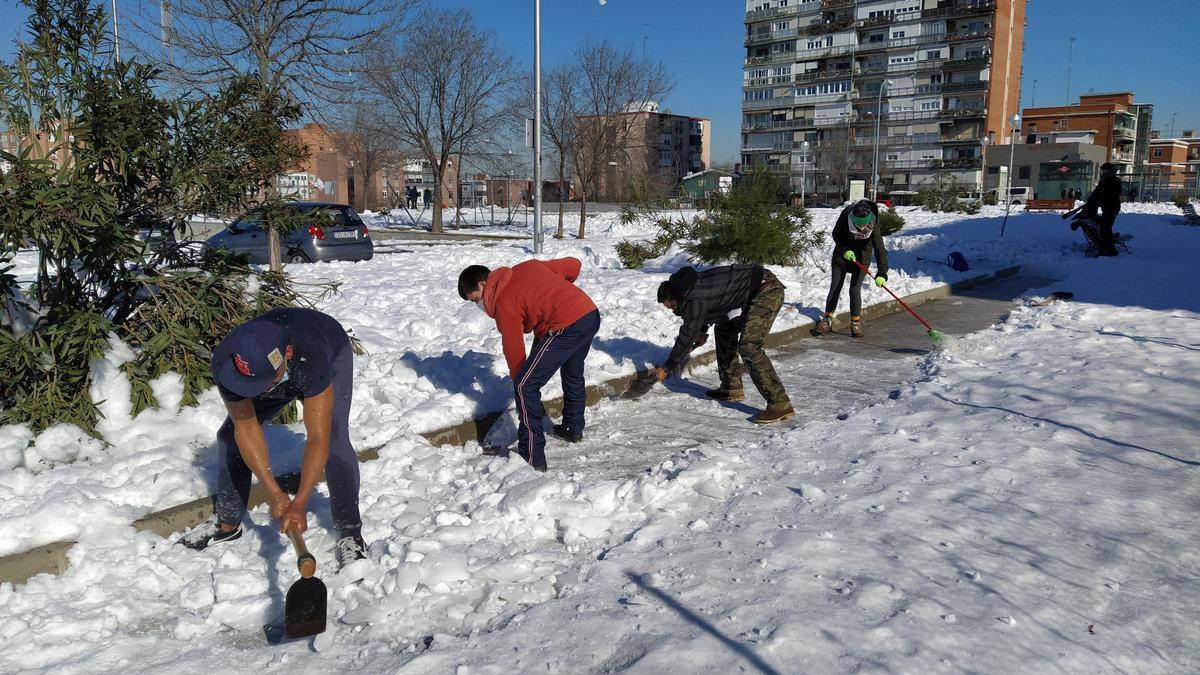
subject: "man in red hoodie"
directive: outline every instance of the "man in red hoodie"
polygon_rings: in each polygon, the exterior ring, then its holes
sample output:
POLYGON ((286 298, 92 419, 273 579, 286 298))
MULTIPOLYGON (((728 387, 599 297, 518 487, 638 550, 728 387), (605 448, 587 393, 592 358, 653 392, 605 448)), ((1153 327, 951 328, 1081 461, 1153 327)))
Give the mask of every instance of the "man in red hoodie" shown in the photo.
POLYGON ((458 283, 459 294, 465 300, 476 302, 487 315, 494 318, 502 338, 503 349, 515 390, 518 418, 518 453, 538 471, 546 471, 545 439, 542 427, 544 414, 540 391, 556 370, 560 371, 564 395, 563 422, 553 427, 554 435, 570 442, 581 441, 584 427, 585 390, 584 363, 600 323, 600 315, 594 302, 574 284, 580 273, 581 260, 570 257, 546 261, 530 260, 510 268, 502 267, 493 271, 481 265, 472 265, 461 272, 458 283), (534 342, 528 357, 525 352, 524 333, 534 333, 534 342))

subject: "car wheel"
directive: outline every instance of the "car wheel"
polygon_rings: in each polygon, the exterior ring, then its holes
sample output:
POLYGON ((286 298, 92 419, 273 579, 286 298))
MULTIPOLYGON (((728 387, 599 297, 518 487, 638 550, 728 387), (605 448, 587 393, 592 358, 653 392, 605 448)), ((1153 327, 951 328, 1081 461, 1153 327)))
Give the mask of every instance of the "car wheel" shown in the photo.
POLYGON ((288 261, 290 263, 306 263, 310 262, 308 256, 303 251, 297 250, 289 252, 288 261))

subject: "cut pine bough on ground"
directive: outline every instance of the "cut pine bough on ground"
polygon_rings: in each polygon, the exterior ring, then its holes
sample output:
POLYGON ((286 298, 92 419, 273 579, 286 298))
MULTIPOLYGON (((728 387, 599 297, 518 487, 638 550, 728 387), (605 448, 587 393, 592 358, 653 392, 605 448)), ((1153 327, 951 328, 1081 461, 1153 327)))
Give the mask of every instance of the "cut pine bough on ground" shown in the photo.
MULTIPOLYGON (((69 553, 76 542, 64 539, 0 558, 0 582, 19 584, 40 573, 60 574, 70 567, 69 553)), ((208 496, 146 514, 133 524, 136 530, 152 532, 165 538, 201 525, 212 515, 212 497, 208 496)), ((434 446, 461 445, 482 440, 502 413, 489 413, 421 434, 434 446)), ((1013 266, 907 296, 906 305, 915 305, 949 296, 958 291, 968 289, 1017 274, 1021 267, 1013 266)), ((644 375, 644 371, 614 378, 588 387, 587 402, 589 406, 623 393, 644 375)), ((770 334, 766 342, 766 348, 777 348, 807 337, 814 324, 808 323, 770 334)), ((862 315, 869 320, 899 311, 899 304, 889 301, 865 307, 862 315)), ((689 372, 715 362, 715 350, 695 354, 684 370, 689 372)), ((249 508, 263 504, 265 495, 254 485, 249 508)), ((359 459, 364 462, 377 459, 378 453, 373 448, 359 452, 359 459)), ((548 412, 553 416, 561 407, 561 398, 545 401, 548 412)), ((841 313, 836 319, 843 324, 849 313, 841 313)))

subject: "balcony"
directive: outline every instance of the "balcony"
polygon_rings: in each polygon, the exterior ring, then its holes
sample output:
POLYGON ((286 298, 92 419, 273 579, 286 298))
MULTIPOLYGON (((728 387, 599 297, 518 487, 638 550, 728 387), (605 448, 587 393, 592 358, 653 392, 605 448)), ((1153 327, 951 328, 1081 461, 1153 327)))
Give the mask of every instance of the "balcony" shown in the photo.
POLYGON ((994 32, 992 28, 986 28, 981 30, 971 31, 950 33, 946 34, 951 42, 991 38, 994 32))
POLYGON ((751 110, 766 109, 778 107, 784 107, 791 108, 795 103, 795 98, 790 96, 785 97, 776 97, 771 99, 761 100, 742 101, 742 110, 751 110))
POLYGON ((1114 128, 1112 134, 1115 140, 1129 141, 1131 142, 1136 140, 1136 133, 1133 129, 1123 128, 1114 128))
POLYGON ((741 132, 757 132, 779 130, 811 128, 814 124, 812 118, 796 118, 785 120, 773 120, 761 123, 747 124, 743 124, 741 128, 741 132))
POLYGON ((850 69, 842 69, 838 70, 828 70, 811 72, 799 74, 795 76, 794 80, 796 84, 828 80, 848 80, 852 77, 852 73, 850 69))
POLYGON ((974 81, 972 82, 967 82, 945 83, 941 85, 943 94, 983 91, 987 90, 989 83, 988 81, 974 81))
POLYGON ((821 0, 821 11, 829 11, 841 8, 854 6, 856 4, 856 0, 821 0))
POLYGON ((969 57, 946 60, 943 64, 943 68, 947 70, 972 69, 980 69, 988 66, 991 60, 990 56, 977 56, 975 57, 969 57))
POLYGON ((801 14, 801 6, 798 4, 794 6, 782 7, 776 7, 764 10, 748 11, 745 15, 745 22, 749 23, 784 17, 801 14))
MULTIPOLYGON (((904 122, 920 120, 929 120, 934 119, 939 115, 939 111, 901 111, 884 113, 880 119, 884 122, 904 122)), ((857 126, 875 125, 874 117, 861 116, 852 123, 857 126)))
POLYGON ((747 37, 744 43, 746 46, 783 40, 796 38, 798 32, 797 28, 777 31, 759 32, 747 37))
POLYGON ((982 108, 956 108, 954 109, 945 109, 940 111, 936 111, 937 116, 943 120, 949 120, 969 118, 986 117, 986 109, 982 108))
POLYGON ((792 63, 796 62, 796 52, 780 52, 766 56, 751 57, 745 58, 745 65, 750 66, 783 63, 792 63))
POLYGON ((794 54, 797 61, 809 61, 853 54, 857 51, 855 46, 832 46, 816 49, 797 50, 794 54))

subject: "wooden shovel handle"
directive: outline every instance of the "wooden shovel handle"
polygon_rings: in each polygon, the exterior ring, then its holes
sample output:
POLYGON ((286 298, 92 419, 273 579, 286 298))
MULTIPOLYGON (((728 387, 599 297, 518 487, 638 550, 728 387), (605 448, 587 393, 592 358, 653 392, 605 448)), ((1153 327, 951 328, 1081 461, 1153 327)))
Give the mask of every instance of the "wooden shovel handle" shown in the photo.
POLYGON ((314 576, 316 571, 316 563, 315 558, 308 550, 304 542, 301 534, 289 529, 287 533, 292 543, 298 558, 297 564, 302 577, 307 578, 314 576))

